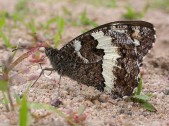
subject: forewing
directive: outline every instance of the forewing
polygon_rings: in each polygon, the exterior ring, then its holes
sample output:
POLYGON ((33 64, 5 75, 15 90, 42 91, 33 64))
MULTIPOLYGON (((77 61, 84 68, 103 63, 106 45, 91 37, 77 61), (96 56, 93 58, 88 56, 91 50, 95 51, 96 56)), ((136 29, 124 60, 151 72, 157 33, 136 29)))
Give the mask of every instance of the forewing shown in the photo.
MULTIPOLYGON (((71 57, 70 64, 77 64, 72 67, 65 67, 65 73, 70 73, 66 75, 73 79, 83 83, 90 86, 94 86, 98 89, 102 90, 104 89, 109 92, 113 92, 114 93, 122 96, 127 95, 131 95, 133 89, 137 86, 138 82, 139 67, 142 62, 142 58, 147 54, 148 50, 150 50, 152 46, 155 41, 155 33, 153 25, 149 23, 142 21, 125 21, 121 22, 115 22, 103 25, 89 31, 81 35, 74 39, 66 45, 60 50, 61 53, 65 51, 69 51, 69 54, 63 57, 71 57), (74 72, 76 74, 71 74, 74 72)), ((65 58, 67 62, 70 58, 65 58)))

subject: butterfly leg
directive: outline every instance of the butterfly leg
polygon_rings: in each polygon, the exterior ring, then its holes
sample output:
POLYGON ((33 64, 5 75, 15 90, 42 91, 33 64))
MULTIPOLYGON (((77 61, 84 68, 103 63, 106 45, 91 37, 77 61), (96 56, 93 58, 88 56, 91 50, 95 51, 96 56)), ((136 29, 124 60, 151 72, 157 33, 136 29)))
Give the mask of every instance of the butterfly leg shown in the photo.
POLYGON ((60 74, 58 85, 59 85, 58 90, 58 97, 60 97, 60 84, 62 75, 62 71, 61 69, 60 74))
MULTIPOLYGON (((35 81, 31 86, 32 88, 34 85, 38 80, 41 76, 43 73, 44 75, 44 71, 51 71, 51 72, 55 70, 52 68, 46 68, 42 69, 42 70, 38 77, 35 81)), ((42 67, 41 66, 41 68, 42 68, 42 67)), ((51 74, 51 73, 50 72, 50 74, 51 74)))

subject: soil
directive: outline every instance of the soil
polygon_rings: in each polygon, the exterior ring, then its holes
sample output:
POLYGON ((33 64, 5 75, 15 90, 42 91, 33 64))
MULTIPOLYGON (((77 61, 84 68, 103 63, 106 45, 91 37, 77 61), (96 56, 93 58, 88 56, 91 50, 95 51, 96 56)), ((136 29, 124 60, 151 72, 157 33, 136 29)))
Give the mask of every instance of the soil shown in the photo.
MULTIPOLYGON (((61 77, 60 89, 58 84, 60 76, 54 71, 49 77, 47 72, 45 75, 41 77, 34 86, 29 89, 28 102, 36 102, 49 104, 59 104, 58 97, 58 87, 60 91, 60 96, 59 100, 63 103, 57 108, 68 114, 71 111, 77 111, 80 106, 85 106, 86 108, 84 112, 87 118, 81 123, 76 125, 93 126, 169 126, 169 34, 169 14, 164 10, 156 8, 150 8, 142 20, 150 22, 156 27, 157 39, 155 44, 150 53, 145 58, 141 70, 143 74, 143 94, 149 93, 153 95, 149 102, 154 105, 158 112, 150 112, 141 107, 138 103, 128 101, 124 98, 113 99, 109 96, 96 90, 95 88, 86 86, 82 84, 81 85, 67 77, 61 77)), ((36 1, 30 1, 28 5, 31 11, 25 18, 26 22, 30 21, 32 18, 37 24, 43 23, 55 16, 60 15, 64 15, 66 19, 69 16, 64 14, 63 7, 66 7, 71 13, 72 19, 79 20, 80 13, 86 10, 88 17, 98 23, 99 25, 114 21, 123 20, 122 15, 126 12, 125 5, 131 5, 140 11, 144 7, 146 3, 145 1, 133 0, 123 1, 121 0, 117 2, 117 7, 112 8, 104 6, 91 4, 84 2, 76 2, 72 0, 58 1, 47 0, 43 1, 38 0, 36 1)), ((34 78, 38 77, 41 71, 40 65, 29 62, 28 58, 21 63, 15 67, 11 74, 12 82, 11 91, 12 97, 16 93, 22 95, 34 78)), ((56 113, 45 110, 39 110, 31 109, 31 115, 34 115, 30 120, 30 124, 33 126, 41 126, 45 125, 52 126, 67 126, 69 125, 65 119, 57 115, 56 113)), ((31 45, 33 38, 28 34, 29 30, 27 26, 26 28, 23 23, 17 22, 15 27, 11 27, 11 29, 4 28, 4 32, 8 35, 12 44, 17 44, 18 40, 22 38, 21 45, 31 45)), ((19 109, 10 112, 6 112, 4 105, 0 102, 0 126, 5 126, 18 125, 19 119, 19 109)), ((81 33, 84 28, 82 25, 78 26, 74 26, 67 23, 62 37, 62 42, 59 46, 59 48, 81 33)), ((14 11, 17 0, 0 0, 0 10, 6 11, 10 13, 14 11)), ((3 59, 7 57, 11 52, 11 50, 4 48, 2 39, 0 39, 0 58, 3 59)), ((41 38, 45 39, 46 34, 54 35, 53 30, 46 31, 42 28, 38 28, 37 33, 41 38)), ((9 19, 6 23, 10 26, 13 26, 13 20, 9 19)), ((16 56, 17 57, 27 50, 19 50, 16 56)), ((51 67, 48 60, 42 67, 51 67)), ((0 100, 3 99, 1 92, 0 94, 0 100)), ((84 27, 90 30, 91 26, 84 27)), ((51 25, 51 29, 56 27, 51 25)))

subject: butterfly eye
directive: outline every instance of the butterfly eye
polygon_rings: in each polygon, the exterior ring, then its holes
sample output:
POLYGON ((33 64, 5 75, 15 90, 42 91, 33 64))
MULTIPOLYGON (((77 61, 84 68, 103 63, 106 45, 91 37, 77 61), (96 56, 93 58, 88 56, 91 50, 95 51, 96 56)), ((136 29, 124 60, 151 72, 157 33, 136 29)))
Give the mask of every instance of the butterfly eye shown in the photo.
POLYGON ((45 52, 46 56, 50 56, 51 54, 51 49, 49 48, 45 48, 45 52))

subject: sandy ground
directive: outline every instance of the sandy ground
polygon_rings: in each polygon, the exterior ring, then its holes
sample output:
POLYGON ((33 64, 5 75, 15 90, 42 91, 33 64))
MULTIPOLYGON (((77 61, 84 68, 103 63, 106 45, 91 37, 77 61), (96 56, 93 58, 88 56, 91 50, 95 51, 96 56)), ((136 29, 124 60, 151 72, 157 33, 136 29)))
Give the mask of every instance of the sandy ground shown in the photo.
MULTIPOLYGON (((103 94, 100 97, 93 100, 94 96, 100 93, 92 87, 88 87, 82 84, 81 89, 76 82, 66 77, 62 77, 60 90, 61 92, 61 96, 60 100, 64 103, 58 108, 64 112, 75 111, 82 105, 86 106, 85 114, 87 115, 87 119, 83 123, 84 126, 169 126, 169 34, 169 15, 161 9, 150 9, 145 16, 143 20, 153 23, 155 25, 157 34, 157 40, 150 54, 148 54, 144 60, 144 64, 142 69, 143 73, 143 94, 151 93, 153 96, 150 101, 156 108, 158 112, 150 112, 142 108, 136 103, 126 101, 123 99, 111 99, 109 95, 103 94)), ((30 2, 29 6, 32 10, 36 8, 36 13, 32 12, 27 18, 29 21, 31 17, 37 22, 42 23, 54 16, 63 14, 62 7, 65 7, 72 12, 72 18, 77 19, 79 15, 85 8, 89 17, 89 18, 95 20, 98 24, 102 24, 119 20, 124 20, 120 17, 125 11, 124 7, 128 2, 120 1, 117 3, 118 7, 114 8, 108 8, 84 3, 80 3, 60 2, 62 1, 54 2, 50 1, 44 2, 38 0, 37 2, 30 2)), ((42 76, 38 81, 34 87, 30 88, 28 99, 30 101, 45 103, 50 104, 53 100, 58 98, 58 84, 59 76, 57 73, 53 73, 48 77, 42 76)), ((12 73, 13 77, 13 84, 11 88, 11 93, 17 92, 19 94, 25 91, 26 87, 30 84, 31 76, 34 75, 38 76, 41 70, 38 64, 33 64, 26 60, 18 65, 12 73), (18 74, 18 71, 27 69, 28 71, 24 73, 18 74)), ((39 119, 32 118, 31 120, 32 126, 41 126, 45 125, 54 126, 66 126, 68 125, 65 120, 54 113, 43 110, 38 111, 36 110, 31 110, 32 113, 40 117, 39 119)), ((31 43, 32 39, 28 34, 28 30, 20 23, 17 28, 12 28, 10 35, 5 28, 5 32, 10 36, 10 40, 14 43, 21 37, 24 43, 31 43)), ((4 106, 0 103, 0 125, 3 126, 18 125, 18 112, 6 112, 4 106)), ((81 33, 83 26, 77 27, 66 25, 63 37, 63 41, 59 47, 61 47, 66 43, 81 33)), ((4 0, 0 0, 0 10, 5 10, 9 12, 13 11, 16 1, 4 0)), ((139 10, 146 4, 144 2, 138 1, 137 2, 130 0, 129 3, 139 10)), ((7 55, 7 54, 11 52, 1 47, 0 54, 1 59, 7 55)), ((39 35, 43 37, 44 32, 39 29, 39 35)), ((47 62, 43 67, 48 67, 51 65, 47 62)), ((16 55, 18 56, 23 53, 21 51, 16 55)), ((2 41, 0 38, 0 45, 2 45, 2 41)), ((0 99, 2 99, 2 95, 0 93, 0 99)), ((51 35, 53 33, 49 31, 51 35)))

